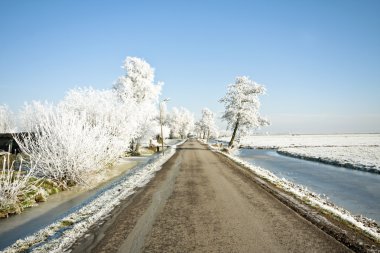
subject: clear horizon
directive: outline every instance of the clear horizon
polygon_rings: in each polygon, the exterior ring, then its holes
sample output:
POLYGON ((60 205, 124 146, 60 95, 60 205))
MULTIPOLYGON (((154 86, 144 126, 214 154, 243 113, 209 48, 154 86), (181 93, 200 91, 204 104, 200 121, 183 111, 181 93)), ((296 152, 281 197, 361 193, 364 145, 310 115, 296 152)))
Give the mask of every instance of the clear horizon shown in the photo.
MULTIPOLYGON (((261 114, 271 119, 272 126, 261 129, 260 133, 380 133, 380 15, 380 1, 374 1, 259 1, 195 1, 187 2, 167 1, 163 2, 143 1, 129 3, 125 1, 53 1, 42 0, 37 2, 25 1, 0 1, 0 104, 7 104, 16 113, 25 102, 35 100, 58 102, 68 90, 77 87, 91 86, 98 89, 110 89, 117 78, 124 73, 120 67, 127 56, 136 56, 144 59, 156 69, 156 81, 164 81, 162 98, 171 97, 168 107, 186 107, 199 118, 201 109, 207 106, 219 116, 224 108, 218 101, 225 93, 227 85, 234 82, 235 76, 246 75, 267 88, 267 95, 261 97, 262 105, 261 114)), ((226 125, 218 120, 222 131, 226 125)))

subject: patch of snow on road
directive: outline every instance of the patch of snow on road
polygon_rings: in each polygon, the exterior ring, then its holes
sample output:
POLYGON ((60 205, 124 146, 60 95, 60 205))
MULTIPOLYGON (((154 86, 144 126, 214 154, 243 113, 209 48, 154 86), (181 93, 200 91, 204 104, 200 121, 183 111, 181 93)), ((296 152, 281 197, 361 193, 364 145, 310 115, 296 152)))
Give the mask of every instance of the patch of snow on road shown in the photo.
POLYGON ((121 182, 92 201, 77 211, 56 222, 28 237, 18 240, 12 245, 3 250, 4 253, 23 252, 29 248, 33 252, 62 252, 66 250, 93 225, 108 216, 112 209, 119 205, 122 200, 134 193, 136 188, 142 187, 148 183, 165 162, 173 156, 177 145, 181 145, 184 141, 174 146, 166 152, 164 156, 159 156, 151 163, 143 167, 137 167, 129 171, 121 182))

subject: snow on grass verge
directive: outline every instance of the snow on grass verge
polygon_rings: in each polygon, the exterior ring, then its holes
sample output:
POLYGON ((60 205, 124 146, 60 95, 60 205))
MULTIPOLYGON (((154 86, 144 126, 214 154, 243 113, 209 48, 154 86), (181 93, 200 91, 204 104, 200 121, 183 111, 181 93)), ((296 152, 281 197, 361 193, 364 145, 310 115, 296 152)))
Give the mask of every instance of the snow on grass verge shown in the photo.
POLYGON ((281 154, 304 159, 323 162, 326 163, 349 168, 354 169, 371 172, 380 174, 380 146, 355 146, 351 147, 320 147, 286 148, 280 148, 277 152, 281 154))
POLYGON ((29 251, 36 252, 62 252, 68 249, 79 238, 84 235, 91 226, 108 216, 112 209, 119 205, 122 200, 134 193, 136 188, 142 187, 148 183, 153 177, 155 172, 159 171, 164 163, 174 155, 177 145, 184 144, 184 140, 166 151, 164 155, 157 156, 152 162, 144 166, 139 166, 129 171, 118 184, 103 193, 76 212, 72 213, 30 236, 17 241, 12 245, 3 250, 4 253, 9 253, 29 251))
POLYGON ((211 149, 227 157, 242 166, 250 170, 258 176, 289 193, 309 205, 329 213, 366 233, 377 241, 380 241, 380 227, 374 220, 358 215, 353 215, 348 211, 338 206, 324 198, 318 194, 311 191, 302 185, 298 185, 284 178, 280 178, 269 171, 244 161, 233 155, 222 152, 211 145, 208 145, 211 149))

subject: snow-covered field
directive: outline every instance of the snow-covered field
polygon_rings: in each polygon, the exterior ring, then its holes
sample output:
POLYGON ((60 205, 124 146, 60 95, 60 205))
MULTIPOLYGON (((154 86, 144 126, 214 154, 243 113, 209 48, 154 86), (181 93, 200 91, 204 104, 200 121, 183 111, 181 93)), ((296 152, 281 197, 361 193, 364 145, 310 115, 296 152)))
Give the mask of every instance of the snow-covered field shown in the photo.
MULTIPOLYGON (((239 144, 244 147, 261 148, 274 148, 297 147, 333 147, 337 146, 341 147, 350 146, 380 146, 380 134, 338 134, 334 135, 332 134, 330 135, 260 135, 248 136, 242 137, 239 144)), ((229 141, 231 137, 223 137, 218 140, 225 141, 229 141)))
MULTIPOLYGON (((279 153, 300 158, 313 160, 360 170, 380 173, 380 134, 341 134, 339 135, 272 135, 252 136, 242 137, 239 144, 241 147, 252 148, 267 148, 278 149, 279 153)), ((218 139, 222 141, 229 141, 229 136, 218 139)))

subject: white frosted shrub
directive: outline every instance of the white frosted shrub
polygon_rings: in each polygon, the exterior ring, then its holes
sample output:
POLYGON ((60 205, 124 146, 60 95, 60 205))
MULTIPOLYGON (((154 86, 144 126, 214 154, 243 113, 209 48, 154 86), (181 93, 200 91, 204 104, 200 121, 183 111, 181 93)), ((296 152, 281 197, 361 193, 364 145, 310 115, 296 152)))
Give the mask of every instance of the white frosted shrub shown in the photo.
POLYGON ((30 191, 30 187, 29 180, 33 172, 33 167, 26 172, 21 172, 22 160, 18 168, 14 168, 14 163, 10 161, 10 155, 9 154, 0 156, 0 211, 3 210, 7 211, 11 209, 15 209, 17 205, 19 196, 26 193, 30 191))
POLYGON ((38 124, 33 127, 34 133, 24 136, 23 140, 17 139, 23 151, 31 157, 32 161, 38 161, 36 169, 39 175, 55 180, 65 186, 69 184, 82 184, 88 182, 89 178, 87 176, 100 170, 113 161, 119 156, 122 151, 122 146, 121 139, 114 133, 118 131, 112 127, 112 125, 100 120, 95 123, 92 121, 88 120, 88 113, 84 110, 79 112, 75 110, 69 109, 62 105, 58 106, 35 104, 35 106, 39 112, 38 124))

